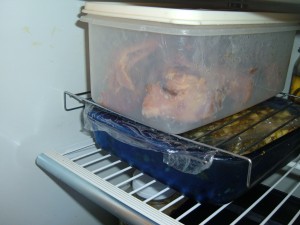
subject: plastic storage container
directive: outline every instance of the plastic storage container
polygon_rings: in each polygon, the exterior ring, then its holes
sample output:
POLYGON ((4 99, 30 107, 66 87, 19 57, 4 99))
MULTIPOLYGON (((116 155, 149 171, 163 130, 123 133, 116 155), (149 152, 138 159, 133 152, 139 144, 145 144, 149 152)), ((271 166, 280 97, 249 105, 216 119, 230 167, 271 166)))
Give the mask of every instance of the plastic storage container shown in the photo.
MULTIPOLYGON (((275 98, 254 107, 269 107, 273 109, 273 114, 279 110, 283 110, 278 116, 283 119, 282 115, 290 115, 281 122, 268 119, 264 120, 264 126, 254 130, 251 141, 256 142, 258 138, 256 134, 261 138, 268 134, 273 140, 253 151, 243 155, 235 154, 224 148, 218 148, 176 135, 168 134, 148 127, 107 111, 98 107, 92 107, 86 106, 85 112, 87 125, 89 125, 94 134, 96 142, 100 147, 107 150, 141 171, 176 190, 202 203, 207 202, 218 204, 223 204, 231 201, 240 196, 256 184, 286 164, 300 153, 300 105, 291 105, 290 101, 275 98), (283 124, 288 120, 294 121, 287 126, 296 126, 287 135, 282 136, 282 133, 286 134, 286 130, 283 124), (278 131, 274 134, 280 134, 281 137, 275 140, 274 135, 268 132, 273 129, 278 131), (281 126, 281 130, 277 130, 281 126)), ((242 134, 235 136, 237 139, 244 139, 249 144, 242 134)), ((249 132, 244 132, 249 136, 249 132)))
POLYGON ((283 90, 295 33, 298 28, 295 21, 299 21, 299 16, 295 15, 289 16, 283 14, 210 11, 138 6, 123 4, 101 3, 87 3, 83 12, 88 14, 80 19, 89 24, 89 34, 91 82, 92 99, 102 106, 129 118, 162 131, 175 134, 181 133, 217 120, 261 102, 275 95, 283 90))

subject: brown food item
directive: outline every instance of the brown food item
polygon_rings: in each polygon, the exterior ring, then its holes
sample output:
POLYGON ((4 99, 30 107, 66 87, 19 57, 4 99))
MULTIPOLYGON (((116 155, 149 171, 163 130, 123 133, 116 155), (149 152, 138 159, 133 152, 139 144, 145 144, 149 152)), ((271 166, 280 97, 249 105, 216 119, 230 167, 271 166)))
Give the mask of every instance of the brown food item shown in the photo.
POLYGON ((239 75, 241 76, 234 77, 232 80, 232 81, 229 86, 228 95, 233 99, 235 103, 244 105, 245 104, 249 101, 252 95, 253 91, 253 77, 249 75, 239 75))
POLYGON ((248 103, 252 95, 253 89, 253 74, 234 76, 231 80, 230 78, 232 75, 223 71, 211 73, 211 77, 199 75, 199 71, 195 72, 187 66, 179 66, 168 69, 166 73, 160 76, 161 81, 154 84, 148 85, 142 108, 142 114, 147 118, 157 117, 171 119, 182 122, 195 122, 212 117, 223 107, 223 102, 227 96, 232 102, 232 107, 240 107, 240 106, 248 103))
POLYGON ((136 80, 132 77, 133 71, 139 64, 153 53, 158 46, 158 42, 152 39, 140 43, 129 46, 120 50, 116 55, 115 60, 112 67, 113 69, 111 74, 109 74, 107 82, 107 89, 101 93, 100 104, 106 107, 108 107, 115 111, 127 114, 132 114, 132 112, 138 112, 140 109, 141 101, 145 91, 144 88, 139 85, 136 80))
POLYGON ((158 42, 155 40, 149 40, 141 43, 130 46, 121 50, 117 55, 115 62, 114 70, 113 79, 116 79, 117 83, 118 83, 119 87, 124 87, 132 91, 135 91, 135 87, 136 88, 131 76, 131 70, 140 62, 146 58, 153 52, 155 51, 158 46, 158 42))
POLYGON ((205 79, 194 75, 185 73, 185 70, 180 69, 170 69, 165 76, 165 85, 158 83, 148 85, 147 92, 142 105, 142 113, 146 118, 155 117, 174 119, 178 121, 189 122, 197 121, 201 119, 204 119, 210 116, 215 112, 214 99, 214 95, 209 90, 205 79))
POLYGON ((173 55, 164 62, 165 57, 162 54, 158 39, 150 39, 123 48, 116 52, 115 60, 112 65, 112 70, 107 79, 107 88, 101 93, 100 104, 120 113, 138 117, 166 119, 190 123, 209 118, 213 118, 221 109, 226 98, 233 109, 247 104, 251 98, 253 92, 254 78, 257 69, 253 68, 241 75, 233 74, 220 66, 216 70, 212 68, 208 71, 202 68, 198 68, 197 64, 192 62, 183 50, 173 55))

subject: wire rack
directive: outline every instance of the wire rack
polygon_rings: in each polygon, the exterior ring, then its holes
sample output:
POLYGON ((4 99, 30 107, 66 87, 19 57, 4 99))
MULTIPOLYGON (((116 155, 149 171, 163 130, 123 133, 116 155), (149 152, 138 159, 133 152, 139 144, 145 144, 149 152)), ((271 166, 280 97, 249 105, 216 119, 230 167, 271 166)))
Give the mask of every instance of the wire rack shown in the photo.
MULTIPOLYGON (((38 156, 37 163, 40 167, 49 172, 88 198, 129 224, 218 224, 218 221, 223 221, 223 224, 236 224, 240 223, 249 224, 265 224, 269 223, 284 224, 297 224, 300 218, 300 201, 298 197, 300 194, 300 155, 280 171, 280 175, 274 182, 272 186, 257 190, 253 190, 255 197, 246 195, 236 201, 221 206, 209 205, 202 205, 201 203, 192 201, 179 193, 174 194, 172 199, 160 208, 154 208, 151 203, 153 199, 169 190, 167 186, 154 195, 146 199, 141 199, 137 197, 133 191, 129 188, 132 181, 143 175, 142 173, 132 177, 132 172, 134 168, 125 163, 103 150, 98 148, 93 144, 78 149, 74 149, 64 154, 53 152, 44 153, 38 156), (283 183, 291 178, 299 178, 290 186, 288 193, 280 192, 276 189, 283 183), (270 204, 270 199, 274 198, 279 192, 280 194, 276 200, 276 204, 270 204), (269 208, 266 212, 257 211, 258 207, 264 209, 266 204, 269 208), (289 208, 290 202, 294 205, 293 208, 289 208), (280 217, 285 218, 282 222, 280 217)), ((146 188, 157 182, 154 178, 140 188, 146 188)))
MULTIPOLYGON (((93 143, 76 149, 72 149, 64 154, 60 154, 54 151, 40 154, 36 161, 39 166, 97 204, 129 224, 190 224, 188 225, 198 224, 299 224, 300 220, 300 155, 289 163, 278 172, 275 180, 273 180, 271 185, 257 185, 240 198, 232 202, 221 206, 202 204, 186 197, 177 192, 166 202, 159 207, 153 206, 154 199, 168 191, 170 188, 166 186, 155 194, 145 199, 141 199, 137 194, 137 190, 132 190, 131 185, 133 181, 145 175, 141 172, 137 175, 133 176, 134 168, 118 158, 99 148, 93 143), (289 187, 284 192, 280 191, 280 186, 289 182, 289 187)), ((80 93, 75 95, 69 92, 65 92, 64 97, 65 107, 66 111, 82 108, 86 102, 94 104, 90 99, 89 92, 80 93), (74 104, 70 107, 68 96, 78 101, 83 105, 74 104), (79 97, 87 94, 86 98, 79 97)), ((138 191, 151 186, 158 182, 152 178, 148 183, 141 187, 138 191)), ((287 97, 283 93, 281 97, 287 97)))

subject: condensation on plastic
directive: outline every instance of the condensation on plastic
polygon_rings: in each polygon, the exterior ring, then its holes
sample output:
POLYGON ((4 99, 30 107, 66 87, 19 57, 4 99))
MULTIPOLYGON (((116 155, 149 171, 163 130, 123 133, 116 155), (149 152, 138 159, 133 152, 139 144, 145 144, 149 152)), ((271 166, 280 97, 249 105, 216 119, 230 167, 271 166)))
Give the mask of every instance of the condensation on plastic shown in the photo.
POLYGON ((154 151, 163 153, 163 162, 169 166, 184 173, 193 174, 198 174, 207 169, 212 165, 214 157, 216 153, 216 149, 211 149, 207 146, 202 146, 182 140, 176 140, 174 137, 137 123, 119 117, 109 112, 101 111, 101 121, 96 120, 89 116, 90 113, 94 113, 95 106, 86 103, 84 113, 84 129, 95 132, 105 132, 115 139, 129 145, 145 150, 154 151))
POLYGON ((194 174, 194 175, 198 174, 207 169, 211 166, 212 163, 214 158, 213 159, 214 153, 212 152, 208 152, 203 155, 203 153, 199 155, 197 152, 189 153, 188 155, 185 151, 184 153, 180 152, 176 152, 172 153, 164 154, 163 161, 163 162, 172 167, 176 169, 185 173, 194 174))

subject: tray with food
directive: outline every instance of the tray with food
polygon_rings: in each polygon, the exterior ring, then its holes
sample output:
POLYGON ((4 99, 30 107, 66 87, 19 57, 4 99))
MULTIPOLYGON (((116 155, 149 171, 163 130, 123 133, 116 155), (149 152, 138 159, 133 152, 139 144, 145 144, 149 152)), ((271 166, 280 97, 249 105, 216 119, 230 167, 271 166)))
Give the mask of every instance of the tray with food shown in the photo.
POLYGON ((283 97, 274 97, 255 106, 226 118, 188 132, 177 135, 169 134, 141 124, 94 105, 86 105, 85 114, 87 127, 94 132, 95 140, 98 145, 147 174, 188 196, 200 202, 208 202, 216 204, 224 204, 240 196, 260 181, 280 168, 300 153, 300 106, 283 97))

